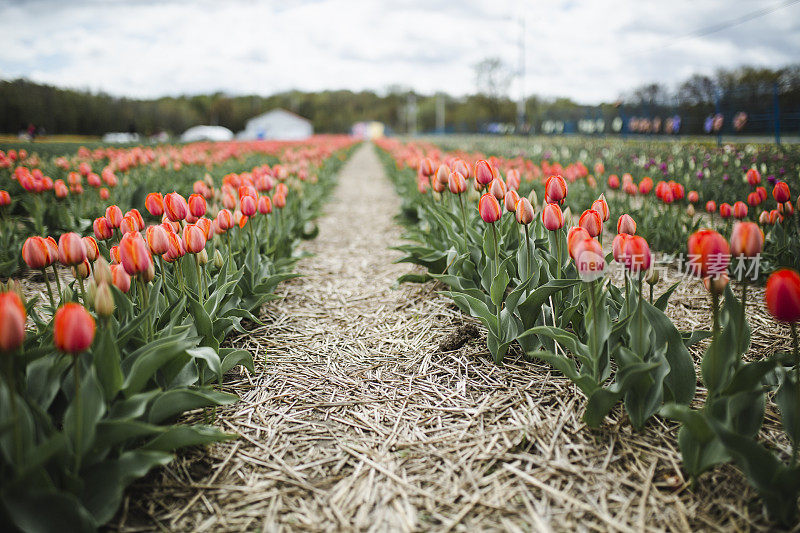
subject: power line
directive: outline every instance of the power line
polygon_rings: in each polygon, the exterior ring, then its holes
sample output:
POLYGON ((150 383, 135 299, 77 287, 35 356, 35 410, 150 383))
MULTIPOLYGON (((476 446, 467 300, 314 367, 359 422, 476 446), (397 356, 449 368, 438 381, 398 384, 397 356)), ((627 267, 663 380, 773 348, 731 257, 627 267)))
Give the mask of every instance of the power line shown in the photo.
POLYGON ((630 55, 649 54, 662 50, 680 42, 691 39, 701 37, 727 29, 791 6, 800 2, 800 0, 787 0, 779 4, 757 10, 743 15, 734 19, 706 27, 675 38, 665 45, 636 53, 630 55))

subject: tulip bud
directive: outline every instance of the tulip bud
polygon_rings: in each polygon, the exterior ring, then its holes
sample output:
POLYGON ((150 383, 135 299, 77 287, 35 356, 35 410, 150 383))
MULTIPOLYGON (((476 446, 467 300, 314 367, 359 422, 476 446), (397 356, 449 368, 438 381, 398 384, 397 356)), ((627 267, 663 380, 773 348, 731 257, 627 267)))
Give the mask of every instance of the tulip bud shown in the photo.
POLYGON ((121 292, 126 293, 130 290, 131 282, 131 277, 120 264, 115 264, 110 266, 112 277, 112 282, 121 292))
POLYGON ((637 226, 633 218, 628 214, 623 214, 618 218, 617 233, 620 234, 624 234, 635 235, 637 226))
POLYGON ((0 293, 0 352, 6 353, 15 351, 22 345, 25 335, 25 326, 27 318, 25 308, 21 299, 15 291, 0 293))
POLYGON ((608 221, 610 217, 610 210, 607 202, 604 195, 602 193, 599 198, 592 204, 592 209, 600 213, 603 222, 608 221))
POLYGON ((155 275, 155 269, 154 264, 151 260, 147 268, 141 275, 144 282, 148 283, 154 279, 155 275))
POLYGON ((516 190, 511 189, 506 192, 504 199, 504 205, 505 209, 509 212, 515 212, 517 203, 519 200, 519 196, 516 190))
POLYGON ((645 281, 652 286, 658 283, 660 279, 660 274, 657 268, 651 268, 647 273, 645 277, 645 281))
POLYGON ((94 308, 98 316, 105 317, 111 316, 114 313, 115 307, 113 296, 111 292, 109 284, 105 283, 101 283, 97 287, 94 297, 94 308))
POLYGON ((94 265, 94 279, 98 284, 105 283, 112 283, 111 270, 107 261, 101 255, 96 261, 94 265))
POLYGON ((97 285, 95 280, 90 280, 86 287, 85 300, 85 305, 89 307, 93 307, 94 305, 95 297, 97 289, 97 285))
POLYGON ((694 205, 691 204, 687 206, 686 211, 687 215, 690 217, 694 217, 695 213, 696 213, 695 210, 694 205))
POLYGON ((534 207, 534 212, 538 207, 538 196, 535 189, 532 189, 529 195, 528 194, 528 199, 533 207, 534 207))
POLYGON ((713 294, 718 296, 723 294, 727 285, 729 281, 729 276, 724 273, 716 276, 708 276, 703 279, 704 286, 709 293, 713 294))
POLYGON ((95 333, 95 321, 82 305, 73 302, 65 304, 56 311, 54 318, 53 340, 56 346, 60 351, 76 355, 88 349, 92 344, 95 333))
POLYGON ((499 201, 503 201, 506 193, 506 186, 504 182, 499 178, 494 178, 490 183, 489 188, 489 192, 499 201))
POLYGON ((197 254, 196 255, 196 259, 198 263, 198 264, 202 266, 207 264, 209 259, 208 254, 205 248, 204 248, 197 254))
POLYGON ((83 262, 73 266, 72 269, 73 276, 77 279, 85 279, 89 276, 90 270, 90 265, 87 259, 83 261, 83 262))
POLYGON ((571 208, 568 206, 567 208, 563 210, 563 216, 564 224, 567 225, 572 223, 572 217, 571 208))

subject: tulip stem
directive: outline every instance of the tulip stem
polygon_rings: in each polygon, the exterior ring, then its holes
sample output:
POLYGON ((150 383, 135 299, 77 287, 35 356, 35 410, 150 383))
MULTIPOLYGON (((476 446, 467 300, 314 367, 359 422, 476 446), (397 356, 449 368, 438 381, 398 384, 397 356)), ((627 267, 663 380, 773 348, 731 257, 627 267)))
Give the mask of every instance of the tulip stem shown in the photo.
POLYGON ((531 276, 531 268, 532 256, 531 252, 530 245, 529 229, 527 224, 523 224, 524 228, 526 248, 526 272, 525 281, 529 280, 531 276))
POLYGON ((42 274, 45 280, 46 285, 51 306, 54 310, 56 309, 51 285, 46 270, 46 268, 42 268, 42 274))
POLYGON ((555 278, 560 280, 562 272, 562 255, 561 234, 561 230, 562 229, 558 228, 555 233, 557 249, 557 270, 556 274, 557 278, 555 278))
POLYGON ((497 276, 499 269, 499 246, 497 230, 496 231, 495 223, 492 223, 491 226, 493 231, 494 243, 494 253, 495 251, 493 274, 493 280, 497 276))
POLYGON ((744 338, 746 319, 746 310, 747 288, 747 279, 745 275, 742 281, 742 295, 740 319, 739 330, 738 334, 739 340, 737 348, 740 354, 744 354, 745 350, 744 343, 744 338))
POLYGON ((464 204, 463 197, 460 193, 457 198, 459 198, 461 214, 463 230, 463 235, 465 247, 465 252, 468 252, 467 225, 465 208, 464 204))
POLYGON ((712 338, 712 342, 716 341, 719 333, 719 296, 712 290, 712 309, 713 317, 712 338))
MULTIPOLYGON (((795 381, 795 386, 796 394, 800 387, 800 348, 798 344, 798 336, 796 322, 791 322, 790 325, 793 343, 795 381)), ((793 443, 793 449, 792 454, 791 467, 794 468, 796 461, 798 450, 798 445, 800 445, 800 441, 796 439, 793 443)), ((797 413, 800 414, 800 394, 797 394, 797 398, 798 404, 797 409, 797 413)))
POLYGON ((59 303, 61 299, 62 289, 60 282, 60 277, 59 279, 58 273, 56 269, 55 263, 51 264, 53 270, 57 288, 59 299, 59 303))
POLYGON ((593 346, 595 353, 593 353, 593 362, 592 375, 596 381, 599 377, 600 350, 599 345, 598 323, 595 290, 595 286, 596 280, 592 280, 589 284, 589 288, 592 311, 593 346))
POLYGON ((9 387, 10 401, 13 419, 14 443, 14 454, 16 465, 21 468, 22 438, 20 428, 20 421, 18 415, 18 411, 16 393, 16 383, 14 374, 13 359, 13 353, 11 354, 5 354, 4 358, 6 361, 6 371, 9 387))
POLYGON ((638 287, 639 291, 637 309, 638 335, 638 353, 640 357, 644 358, 643 327, 643 317, 642 304, 643 296, 642 292, 643 284, 643 271, 639 271, 638 287))
POLYGON ((75 408, 76 422, 75 426, 76 430, 75 437, 75 474, 78 475, 81 463, 82 431, 82 409, 80 393, 79 357, 76 355, 73 367, 75 394, 75 408))
POLYGON ((203 287, 202 278, 202 273, 197 254, 194 254, 194 261, 196 269, 198 280, 198 288, 197 286, 198 299, 202 305, 203 302, 203 292, 202 285, 203 287))

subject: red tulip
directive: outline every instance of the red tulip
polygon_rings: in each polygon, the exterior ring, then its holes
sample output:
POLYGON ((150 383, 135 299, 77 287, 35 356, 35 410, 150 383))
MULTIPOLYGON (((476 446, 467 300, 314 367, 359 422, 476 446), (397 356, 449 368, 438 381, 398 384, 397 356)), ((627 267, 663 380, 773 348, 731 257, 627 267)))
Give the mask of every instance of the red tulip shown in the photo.
POLYGON ((92 344, 95 333, 95 322, 93 318, 85 308, 79 304, 70 302, 59 308, 55 313, 53 338, 56 346, 60 351, 76 355, 87 350, 92 344))
POLYGON ((40 270, 50 265, 53 261, 50 255, 49 248, 45 239, 38 236, 33 236, 27 238, 22 247, 22 255, 23 259, 29 268, 40 270))
POLYGON ((155 217, 159 217, 163 215, 164 211, 164 201, 161 193, 155 192, 147 194, 145 201, 145 206, 149 213, 155 217))
POLYGON ((257 205, 258 212, 263 215, 266 215, 272 213, 272 202, 269 196, 264 195, 264 196, 259 197, 257 205))
POLYGON ((130 233, 138 233, 138 224, 134 217, 128 216, 123 217, 123 218, 119 228, 123 235, 130 233))
POLYGON ((687 198, 688 201, 693 204, 697 203, 699 200, 699 194, 697 191, 693 190, 688 193, 687 198))
POLYGON ((604 195, 602 193, 599 198, 593 203, 591 208, 599 213, 603 222, 607 221, 610 217, 610 212, 609 207, 604 195))
POLYGON ((125 217, 129 217, 133 219, 136 223, 136 231, 140 231, 144 229, 145 226, 143 218, 141 214, 137 209, 134 208, 125 213, 125 217))
POLYGON ((531 203, 527 198, 524 197, 519 199, 515 209, 515 216, 518 223, 525 225, 529 224, 533 221, 534 215, 534 210, 531 203))
POLYGON ((257 211, 257 202, 253 197, 248 195, 249 196, 243 196, 240 201, 242 214, 249 217, 254 215, 257 211))
POLYGON ((226 231, 233 227, 233 218, 231 212, 226 209, 223 209, 218 212, 216 219, 219 226, 221 230, 226 231))
POLYGON ((196 193, 189 196, 188 203, 189 212, 195 217, 199 218, 205 215, 207 207, 205 198, 201 195, 196 193))
POLYGON ((443 163, 437 169, 435 177, 435 181, 442 185, 445 188, 448 184, 449 175, 451 172, 450 168, 447 164, 443 163))
POLYGON ((103 217, 95 219, 93 223, 93 227, 95 238, 98 240, 105 240, 110 239, 113 235, 113 227, 107 218, 103 217))
POLYGON ((733 217, 740 220, 743 219, 747 216, 748 210, 747 204, 741 201, 736 201, 733 207, 733 217))
POLYGON ((750 206, 754 207, 759 205, 762 201, 761 197, 758 192, 752 192, 748 194, 747 198, 747 202, 750 206))
POLYGON ((22 345, 25 335, 25 326, 27 318, 26 312, 23 303, 17 293, 12 291, 0 293, 0 352, 11 352, 16 350, 22 345))
POLYGON ((573 249, 576 243, 582 241, 582 240, 591 238, 588 232, 583 228, 579 226, 575 226, 570 229, 567 236, 568 248, 571 257, 574 259, 573 249))
POLYGON ((588 209, 579 217, 579 226, 584 227, 591 237, 596 237, 602 232, 602 217, 598 212, 592 209, 588 209))
POLYGON ((77 233, 71 232, 60 235, 58 247, 59 253, 59 260, 63 265, 72 266, 82 263, 86 258, 86 249, 84 243, 81 238, 77 233))
POLYGON ((729 278, 728 274, 723 273, 716 276, 708 276, 703 278, 703 282, 706 289, 709 293, 714 294, 719 296, 724 293, 725 288, 729 282, 729 278))
POLYGON ((653 180, 649 177, 644 177, 639 185, 639 192, 643 195, 648 195, 652 191, 653 187, 653 180))
POLYGON ((592 238, 585 238, 581 240, 575 240, 573 244, 570 248, 570 254, 574 259, 577 270, 581 278, 585 281, 592 281, 602 277, 605 266, 605 262, 602 247, 598 241, 592 238))
POLYGON ((520 198, 516 190, 511 189, 506 192, 504 199, 504 204, 506 211, 510 212, 514 212, 516 208, 517 203, 520 198))
POLYGON ((758 185, 761 181, 761 176, 759 172, 756 168, 750 168, 746 174, 746 179, 749 184, 754 187, 758 185))
POLYGON ((726 272, 730 261, 730 248, 728 242, 718 232, 708 229, 702 229, 691 235, 688 241, 689 265, 691 273, 700 277, 717 276, 726 272))
POLYGON ((146 242, 139 233, 127 233, 120 242, 119 249, 120 262, 125 270, 129 275, 134 276, 141 274, 147 271, 152 262, 151 254, 146 242))
POLYGON ((712 213, 716 212, 717 208, 717 204, 713 200, 709 200, 706 204, 705 208, 707 212, 711 214, 712 213))
POLYGON ((469 165, 462 159, 458 159, 453 162, 452 171, 460 173, 465 179, 469 179, 471 174, 469 165))
POLYGON ((548 203, 544 208, 542 212, 542 218, 543 224, 548 231, 555 231, 563 227, 564 223, 563 214, 560 207, 557 203, 548 203))
POLYGON ((617 175, 613 174, 611 174, 608 179, 608 186, 612 189, 618 189, 620 186, 620 181, 617 175))
POLYGON ((618 218, 617 232, 620 234, 624 234, 635 235, 637 226, 633 218, 628 214, 623 214, 618 218))
POLYGON ((10 205, 11 201, 11 199, 10 195, 7 191, 3 190, 0 190, 0 207, 4 207, 10 205))
POLYGON ((732 207, 730 204, 726 203, 722 203, 719 207, 719 212, 720 216, 724 219, 730 218, 732 214, 732 207))
POLYGON ((775 319, 782 322, 797 322, 800 318, 800 275, 797 271, 790 269, 782 269, 771 274, 766 283, 765 299, 768 310, 775 319))
POLYGON ((202 229, 197 226, 189 223, 184 229, 183 238, 186 249, 188 253, 199 253, 204 249, 207 241, 202 229))
POLYGON ((180 221, 185 219, 188 213, 188 205, 185 199, 181 195, 176 192, 172 192, 167 194, 164 198, 165 213, 170 220, 175 222, 180 221))
POLYGON ((146 231, 146 241, 150 250, 153 255, 161 255, 167 251, 169 243, 168 240, 167 231, 162 225, 150 225, 146 231))
POLYGON ((455 172, 451 172, 448 178, 448 186, 451 193, 456 194, 461 194, 466 192, 467 188, 466 180, 464 176, 460 172, 456 171, 455 172))
POLYGON ((438 193, 441 193, 445 191, 447 187, 447 184, 443 184, 435 178, 431 180, 430 185, 433 190, 438 193))
POLYGON ((110 267, 112 282, 121 292, 126 293, 130 290, 131 282, 131 278, 122 265, 118 264, 112 264, 110 267))
POLYGON ((624 240, 623 244, 624 248, 624 258, 625 266, 632 272, 640 272, 645 271, 650 268, 651 262, 651 254, 648 243, 643 237, 634 235, 629 238, 624 240))
POLYGON ((561 203, 566 198, 568 190, 567 187, 566 182, 563 177, 559 175, 555 175, 548 178, 545 184, 545 203, 561 203))
POLYGON ((508 170, 506 177, 506 185, 508 189, 518 191, 521 181, 520 174, 519 170, 515 169, 508 170))
POLYGON ((772 191, 773 197, 778 204, 781 204, 791 200, 790 194, 790 190, 788 186, 785 181, 781 181, 776 183, 772 191))
POLYGON ((423 175, 427 177, 431 176, 434 172, 433 163, 430 158, 423 158, 419 164, 419 172, 423 175))
POLYGON ((478 160, 475 165, 474 173, 477 183, 482 186, 486 186, 494 179, 494 175, 491 168, 489 164, 486 160, 478 160))
POLYGON ((615 261, 624 264, 625 262, 626 241, 632 237, 632 235, 624 233, 620 233, 612 240, 612 253, 615 261))
MULTIPOLYGON (((490 193, 484 193, 479 200, 479 213, 484 222, 489 223, 493 223, 501 219, 502 213, 498 200, 490 193)), ((477 174, 477 167, 476 172, 477 174)))
POLYGON ((280 209, 284 208, 286 205, 286 195, 284 194, 280 194, 276 191, 277 192, 273 195, 273 199, 272 199, 274 206, 280 209))

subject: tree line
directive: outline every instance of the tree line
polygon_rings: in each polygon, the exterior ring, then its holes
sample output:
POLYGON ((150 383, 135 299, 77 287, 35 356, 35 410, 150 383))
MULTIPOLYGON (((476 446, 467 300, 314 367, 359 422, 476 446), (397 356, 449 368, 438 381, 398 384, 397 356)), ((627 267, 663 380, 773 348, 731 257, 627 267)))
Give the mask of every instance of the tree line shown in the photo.
MULTIPOLYGON (((446 131, 458 133, 483 132, 493 123, 517 124, 517 103, 507 96, 506 89, 481 81, 479 73, 478 93, 462 97, 418 94, 408 88, 392 87, 385 92, 340 90, 315 92, 289 91, 269 96, 234 96, 221 93, 162 97, 154 99, 136 99, 38 84, 25 79, 0 81, 0 132, 17 133, 32 124, 51 134, 73 134, 100 135, 107 132, 135 132, 147 135, 164 131, 176 135, 197 124, 222 125, 236 132, 243 129, 247 120, 277 107, 286 109, 308 118, 318 133, 347 133, 354 122, 372 120, 383 122, 392 132, 405 133, 414 128, 420 132, 433 132, 437 127, 437 113, 444 109, 446 131)), ((602 119, 610 123, 616 117, 652 117, 682 116, 682 133, 702 133, 704 119, 719 110, 727 117, 743 110, 751 117, 746 132, 770 131, 776 98, 781 114, 787 118, 780 123, 784 130, 800 131, 800 64, 777 69, 750 67, 722 69, 711 75, 695 75, 671 89, 663 84, 653 83, 631 90, 616 101, 597 105, 582 105, 568 98, 546 99, 531 95, 526 101, 525 116, 531 131, 538 132, 545 121, 575 122, 584 119, 602 119)), ((489 79, 506 79, 501 77, 483 76, 489 79)))

